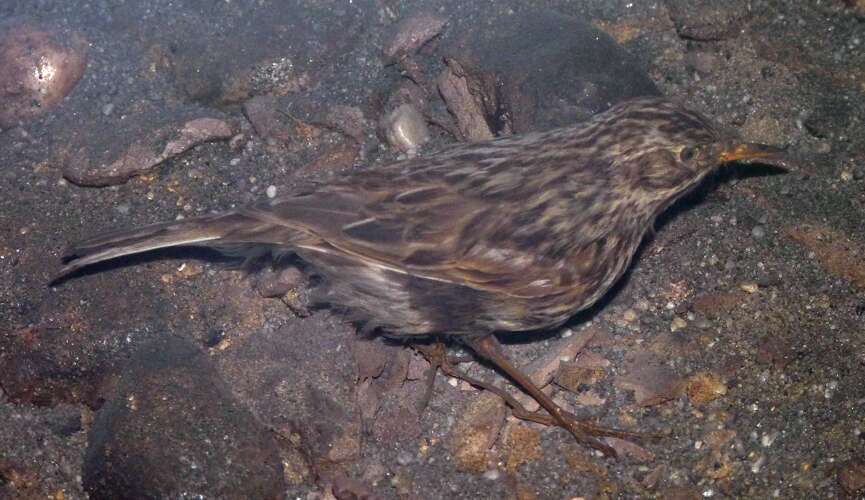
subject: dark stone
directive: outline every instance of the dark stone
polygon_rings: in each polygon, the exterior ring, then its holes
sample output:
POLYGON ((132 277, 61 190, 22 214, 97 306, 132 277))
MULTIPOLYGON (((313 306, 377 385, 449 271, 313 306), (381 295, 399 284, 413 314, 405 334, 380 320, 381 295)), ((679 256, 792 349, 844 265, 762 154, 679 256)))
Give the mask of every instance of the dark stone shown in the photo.
POLYGON ((7 398, 14 403, 42 406, 54 406, 61 403, 96 405, 98 388, 105 373, 105 368, 95 359, 94 350, 82 337, 67 329, 34 327, 24 328, 4 334, 0 333, 0 342, 4 346, 0 351, 0 380, 7 398))
POLYGON ((282 468, 276 444, 271 434, 263 428, 250 411, 237 402, 206 356, 190 343, 178 336, 167 335, 142 346, 134 353, 113 394, 95 417, 85 458, 83 485, 92 498, 175 498, 191 494, 212 498, 277 498, 284 489, 282 468))
POLYGON ((468 88, 482 109, 487 122, 495 135, 516 134, 571 125, 628 98, 659 94, 645 72, 642 64, 629 54, 608 35, 581 20, 549 11, 528 11, 495 20, 496 30, 475 30, 457 35, 444 50, 446 58, 455 62, 465 72, 468 88))
POLYGON ((279 329, 261 331, 250 337, 234 340, 231 347, 218 358, 220 369, 240 399, 250 407, 261 420, 284 435, 297 434, 312 462, 344 462, 357 459, 360 452, 360 417, 356 404, 355 384, 357 371, 352 353, 353 328, 342 320, 323 314, 314 314, 305 318, 298 318, 279 329))
POLYGON ((745 0, 730 0, 723 2, 718 2, 711 0, 665 0, 672 21, 679 36, 685 39, 701 41, 716 41, 726 39, 734 36, 745 21, 750 11, 745 0))
POLYGON ((803 124, 810 134, 818 138, 830 138, 843 132, 848 126, 850 122, 850 109, 848 104, 841 99, 825 98, 808 117, 803 124))

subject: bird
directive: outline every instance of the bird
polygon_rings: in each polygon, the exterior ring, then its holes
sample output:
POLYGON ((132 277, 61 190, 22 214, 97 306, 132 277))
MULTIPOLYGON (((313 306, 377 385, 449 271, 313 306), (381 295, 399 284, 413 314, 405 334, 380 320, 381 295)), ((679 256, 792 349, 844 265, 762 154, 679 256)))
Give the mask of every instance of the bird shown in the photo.
POLYGON ((545 331, 561 326, 576 314, 596 304, 623 275, 659 215, 727 163, 762 164, 790 169, 792 164, 784 149, 745 141, 695 111, 664 97, 641 97, 619 103, 587 120, 567 127, 452 146, 435 153, 370 168, 356 168, 331 179, 310 184, 279 197, 222 213, 111 232, 77 244, 67 252, 58 279, 98 262, 168 247, 201 246, 242 257, 294 255, 321 279, 316 300, 345 311, 364 328, 388 336, 411 339, 439 336, 458 339, 517 383, 550 415, 543 420, 567 429, 579 441, 608 455, 616 454, 600 437, 633 435, 578 419, 547 396, 506 356, 495 339, 496 334, 545 331))

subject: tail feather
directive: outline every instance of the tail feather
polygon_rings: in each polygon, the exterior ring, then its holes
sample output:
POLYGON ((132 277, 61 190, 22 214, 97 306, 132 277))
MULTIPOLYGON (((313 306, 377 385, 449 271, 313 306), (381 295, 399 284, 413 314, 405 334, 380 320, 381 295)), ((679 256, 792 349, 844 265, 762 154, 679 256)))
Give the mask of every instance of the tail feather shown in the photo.
POLYGON ((51 282, 56 281, 86 266, 120 257, 158 249, 179 246, 201 246, 218 247, 222 244, 265 243, 261 241, 249 241, 250 229, 259 234, 253 220, 249 216, 236 212, 196 218, 173 222, 156 224, 130 230, 121 230, 107 233, 80 243, 66 252, 63 259, 65 264, 51 282))

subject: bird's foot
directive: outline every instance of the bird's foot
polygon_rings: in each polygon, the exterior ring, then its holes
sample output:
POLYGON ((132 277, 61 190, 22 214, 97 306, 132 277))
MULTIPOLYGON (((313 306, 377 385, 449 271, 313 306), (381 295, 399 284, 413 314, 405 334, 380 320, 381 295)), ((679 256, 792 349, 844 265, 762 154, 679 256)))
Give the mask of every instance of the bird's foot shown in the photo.
POLYGON ((603 437, 611 437, 631 441, 641 442, 663 438, 665 434, 660 433, 629 431, 600 425, 593 421, 579 418, 575 415, 562 409, 556 405, 559 410, 558 418, 554 418, 551 413, 528 412, 524 407, 517 408, 512 406, 512 414, 517 418, 549 426, 560 427, 566 430, 579 442, 585 446, 599 451, 609 457, 617 457, 617 453, 610 445, 603 441, 603 437))
POLYGON ((481 387, 497 394, 511 407, 515 417, 551 426, 557 426, 566 429, 582 444, 602 452, 605 456, 616 457, 617 453, 611 446, 599 438, 610 437, 634 441, 663 437, 655 433, 643 433, 603 427, 589 420, 582 420, 559 406, 533 382, 529 376, 515 366, 501 350, 499 344, 491 334, 485 337, 469 339, 466 342, 477 354, 485 358, 511 378, 548 413, 544 414, 529 411, 507 392, 499 388, 491 389, 489 384, 481 387))

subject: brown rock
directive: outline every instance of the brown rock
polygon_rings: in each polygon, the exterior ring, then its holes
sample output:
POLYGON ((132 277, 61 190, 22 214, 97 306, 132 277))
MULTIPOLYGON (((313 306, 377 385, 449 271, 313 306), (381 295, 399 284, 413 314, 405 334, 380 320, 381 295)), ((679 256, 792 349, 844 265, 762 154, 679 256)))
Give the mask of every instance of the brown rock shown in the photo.
MULTIPOLYGON (((543 355, 526 366, 524 370, 539 388, 544 388, 551 382, 559 367, 562 360, 571 360, 579 354, 601 329, 594 327, 590 327, 574 332, 570 336, 556 341, 543 355)), ((528 411, 536 411, 539 407, 537 401, 522 392, 515 397, 528 411)))
POLYGON ((440 76, 438 82, 438 88, 451 113, 455 117, 462 140, 472 142, 492 139, 494 135, 486 120, 483 108, 483 95, 478 91, 472 89, 466 74, 461 65, 456 61, 448 60, 448 66, 440 76))
POLYGON ((604 373, 603 370, 582 367, 573 362, 565 362, 560 364, 558 371, 555 377, 556 384, 569 391, 576 393, 581 392, 581 386, 585 386, 592 385, 602 378, 604 373))
POLYGON ((11 127, 45 112, 60 103, 72 90, 83 74, 87 65, 87 41, 78 33, 64 33, 54 28, 29 24, 20 20, 13 20, 0 27, 0 92, 0 129, 11 127))
POLYGON ((647 449, 633 442, 613 437, 606 437, 604 439, 616 452, 620 457, 629 457, 640 463, 645 463, 653 461, 655 459, 655 455, 647 449))
POLYGON ((399 21, 396 25, 390 40, 384 48, 383 53, 387 62, 392 62, 412 54, 429 41, 440 33, 447 22, 445 18, 433 13, 421 11, 399 21))
POLYGON ((665 0, 671 18, 680 37, 700 41, 713 41, 725 39, 735 35, 746 19, 750 10, 744 0, 729 0, 725 2, 715 2, 711 0, 665 0))
POLYGON ((487 470, 489 461, 493 458, 491 449, 497 438, 505 419, 507 409, 501 398, 496 395, 486 392, 472 400, 467 409, 461 414, 447 439, 446 447, 461 469, 471 472, 479 473, 487 470))
POLYGON ((98 391, 107 370, 94 359, 82 358, 81 352, 89 352, 87 342, 92 340, 79 335, 71 328, 54 328, 32 326, 6 332, 0 332, 0 343, 3 347, 0 351, 0 378, 3 382, 1 394, 13 403, 43 406, 53 406, 63 403, 70 403, 95 405, 98 398, 98 391))
POLYGON ((865 492, 865 461, 857 460, 851 460, 841 466, 838 472, 838 482, 846 493, 850 495, 855 495, 859 493, 865 492))
POLYGON ((540 433, 534 428, 524 425, 515 425, 510 427, 505 445, 506 453, 505 465, 508 471, 513 472, 521 465, 526 463, 533 462, 541 457, 540 433))
POLYGON ((689 378, 686 383, 686 391, 692 403, 698 406, 700 406, 726 395, 727 391, 727 387, 718 375, 711 373, 699 373, 689 378))
POLYGON ((197 118, 178 125, 167 126, 150 132, 148 138, 135 141, 120 156, 106 163, 94 164, 83 148, 72 152, 63 167, 63 174, 66 179, 76 184, 84 186, 102 186, 122 184, 132 177, 146 173, 165 161, 179 155, 197 145, 205 142, 230 139, 236 133, 228 122, 215 118, 197 118))
POLYGON ((360 144, 349 141, 340 143, 332 147, 304 166, 297 172, 300 174, 320 174, 340 171, 354 166, 360 153, 360 144))
POLYGON ((794 355, 794 351, 793 347, 788 340, 774 335, 766 335, 760 339, 757 348, 756 361, 762 364, 769 365, 776 369, 783 370, 792 360, 794 355))
POLYGON ((271 139, 284 144, 291 142, 293 134, 289 122, 289 117, 285 114, 279 112, 279 102, 277 98, 269 95, 257 96, 250 99, 243 104, 243 113, 252 125, 256 133, 264 139, 271 139))
POLYGON ((847 280, 859 288, 865 290, 865 246, 860 242, 855 241, 829 227, 812 225, 804 225, 797 227, 790 227, 784 230, 788 236, 814 252, 822 265, 829 272, 847 280))
POLYGON ((649 406, 661 403, 677 397, 682 393, 684 385, 679 377, 666 365, 662 359, 650 353, 638 352, 629 355, 625 364, 626 374, 615 377, 614 386, 633 391, 636 404, 640 406, 649 406))
POLYGON ((709 293, 696 298, 693 303, 693 309, 697 312, 709 318, 716 318, 725 314, 728 314, 737 308, 746 299, 739 293, 709 293))

